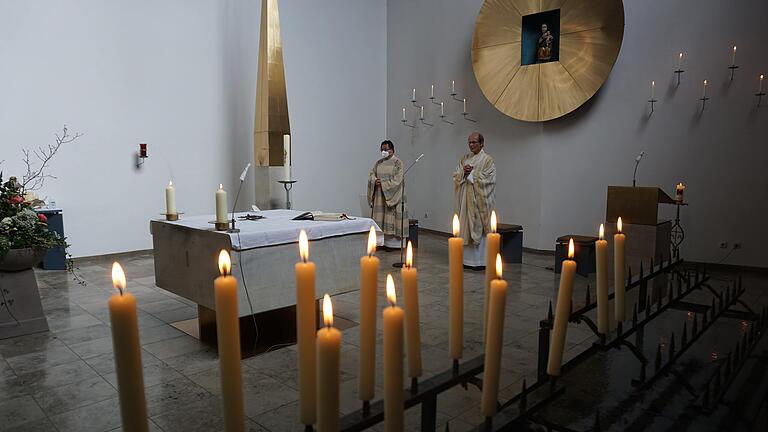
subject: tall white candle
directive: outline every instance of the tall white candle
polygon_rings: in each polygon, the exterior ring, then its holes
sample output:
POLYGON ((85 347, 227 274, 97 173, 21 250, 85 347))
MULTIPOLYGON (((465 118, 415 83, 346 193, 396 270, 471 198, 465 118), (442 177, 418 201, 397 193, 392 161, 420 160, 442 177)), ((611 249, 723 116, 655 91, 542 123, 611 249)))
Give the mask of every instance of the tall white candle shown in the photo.
POLYGON ((402 121, 406 121, 406 109, 404 106, 402 109, 402 121))
POLYGON ((441 102, 440 105, 441 112, 441 116, 444 116, 444 102, 441 102))
POLYGON ((285 180, 291 180, 291 136, 288 134, 283 134, 284 159, 284 170, 285 180))
POLYGON ((707 97, 707 93, 708 81, 705 79, 703 82, 703 94, 702 98, 706 98, 707 97))
MULTIPOLYGON (((497 412, 501 356, 502 352, 507 283, 502 278, 502 262, 500 254, 496 254, 495 265, 497 278, 491 281, 489 293, 490 297, 488 306, 487 327, 487 334, 485 342, 484 375, 481 402, 481 412, 484 417, 491 417, 497 412)), ((491 263, 486 263, 488 267, 491 263)))
POLYGON ((165 190, 166 198, 166 214, 170 215, 171 214, 175 214, 177 213, 175 197, 175 190, 173 186, 172 181, 171 180, 165 190))
POLYGON ((434 85, 431 85, 430 98, 434 99, 434 85))
POLYGON ((452 80, 451 89, 451 93, 453 94, 457 93, 455 91, 455 81, 452 80))
POLYGON ((317 360, 317 428, 318 432, 334 432, 339 430, 340 370, 341 332, 333 326, 333 310, 329 295, 325 294, 323 301, 323 315, 325 327, 317 331, 316 338, 317 360))
POLYGON ((625 243, 626 238, 622 231, 622 220, 619 216, 617 223, 617 232, 614 236, 614 291, 615 295, 614 300, 616 321, 620 322, 625 320, 625 295, 626 285, 625 272, 626 266, 625 243))
POLYGON ((653 100, 655 95, 655 81, 652 81, 651 86, 651 94, 650 99, 653 100))
POLYGON ((562 264, 560 282, 558 292, 549 357, 548 359, 547 372, 549 376, 559 376, 561 371, 562 361, 566 338, 567 329, 571 311, 570 310, 575 273, 577 268, 577 263, 573 260, 574 254, 574 246, 572 238, 569 243, 568 259, 563 260, 562 264))
POLYGON ((416 91, 415 87, 412 91, 412 101, 415 102, 416 100, 416 91))
POLYGON ((736 55, 737 47, 735 46, 733 46, 732 55, 732 66, 735 66, 736 62, 736 55))
POLYGON ((386 281, 386 294, 390 306, 384 308, 383 314, 384 342, 384 354, 383 358, 384 374, 384 419, 386 432, 400 432, 404 430, 403 368, 404 310, 396 306, 396 298, 394 282, 392 276, 388 273, 386 281))
POLYGON ((299 397, 299 419, 303 425, 312 425, 316 420, 316 401, 317 383, 315 331, 316 327, 316 265, 309 258, 309 247, 308 238, 305 231, 301 229, 299 237, 299 247, 300 261, 295 266, 296 288, 296 321, 299 397))
POLYGON ((683 54, 681 51, 679 54, 678 62, 678 66, 677 70, 682 70, 682 62, 683 54))
POLYGON ((465 97, 463 100, 463 114, 466 114, 467 112, 467 101, 465 97))
POLYGON ((598 327, 598 333, 605 334, 609 333, 609 313, 608 309, 609 305, 608 286, 608 253, 607 255, 608 242, 604 238, 604 225, 600 223, 599 232, 599 238, 596 242, 596 283, 598 327))
POLYGON ((763 87, 763 82, 764 76, 762 73, 759 78, 759 84, 758 93, 762 93, 763 87))
POLYGON ((420 109, 420 119, 424 120, 424 106, 421 106, 420 109))
POLYGON ((216 223, 228 223, 227 210, 227 194, 223 187, 221 183, 219 187, 215 194, 216 214, 216 223))

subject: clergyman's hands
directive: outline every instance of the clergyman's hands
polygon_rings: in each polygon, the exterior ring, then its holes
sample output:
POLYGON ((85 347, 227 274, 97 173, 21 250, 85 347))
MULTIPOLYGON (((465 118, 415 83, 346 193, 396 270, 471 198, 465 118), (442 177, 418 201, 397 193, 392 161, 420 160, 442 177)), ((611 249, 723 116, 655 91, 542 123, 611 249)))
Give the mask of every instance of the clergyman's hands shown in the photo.
POLYGON ((464 176, 468 176, 471 172, 473 169, 473 167, 472 166, 467 164, 463 166, 464 176))
POLYGON ((375 185, 379 187, 381 186, 381 180, 377 178, 375 181, 375 185))

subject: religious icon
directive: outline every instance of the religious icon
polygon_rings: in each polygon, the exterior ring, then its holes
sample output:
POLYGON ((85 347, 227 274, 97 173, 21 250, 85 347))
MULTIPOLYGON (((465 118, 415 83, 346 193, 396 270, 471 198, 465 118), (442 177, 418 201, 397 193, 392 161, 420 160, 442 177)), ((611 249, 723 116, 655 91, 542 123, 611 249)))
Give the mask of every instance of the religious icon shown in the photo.
POLYGON ((541 25, 541 33, 538 39, 537 44, 537 49, 536 54, 538 62, 546 62, 551 60, 552 56, 552 49, 554 37, 548 27, 546 23, 541 25))

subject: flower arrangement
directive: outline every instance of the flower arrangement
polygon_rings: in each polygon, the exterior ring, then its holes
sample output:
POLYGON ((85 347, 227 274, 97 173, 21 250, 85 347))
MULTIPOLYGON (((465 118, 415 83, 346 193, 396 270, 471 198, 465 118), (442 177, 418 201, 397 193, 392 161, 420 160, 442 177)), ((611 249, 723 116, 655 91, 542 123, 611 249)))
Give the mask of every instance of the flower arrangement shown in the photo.
POLYGON ((45 250, 55 247, 68 247, 66 240, 53 231, 49 231, 46 217, 33 211, 30 203, 25 201, 22 193, 21 186, 15 177, 10 177, 8 181, 3 182, 2 176, 0 172, 0 260, 6 255, 10 249, 28 248, 45 250))

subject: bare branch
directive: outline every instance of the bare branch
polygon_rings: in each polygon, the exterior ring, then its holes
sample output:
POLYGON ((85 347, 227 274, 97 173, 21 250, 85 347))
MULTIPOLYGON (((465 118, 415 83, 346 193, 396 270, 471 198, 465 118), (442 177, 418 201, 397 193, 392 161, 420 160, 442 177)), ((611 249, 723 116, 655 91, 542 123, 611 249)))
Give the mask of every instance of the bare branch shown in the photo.
POLYGON ((48 144, 46 149, 39 145, 32 153, 27 149, 21 149, 24 154, 23 161, 26 167, 26 174, 22 177, 21 192, 36 190, 43 186, 45 179, 57 177, 44 173, 48 166, 51 160, 63 144, 71 143, 84 134, 78 133, 74 135, 69 135, 68 128, 64 125, 61 136, 55 133, 55 144, 48 144), (39 167, 34 168, 31 159, 31 154, 39 160, 39 167))

